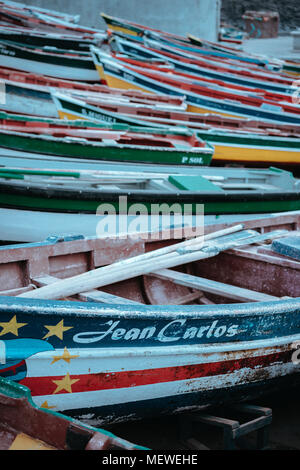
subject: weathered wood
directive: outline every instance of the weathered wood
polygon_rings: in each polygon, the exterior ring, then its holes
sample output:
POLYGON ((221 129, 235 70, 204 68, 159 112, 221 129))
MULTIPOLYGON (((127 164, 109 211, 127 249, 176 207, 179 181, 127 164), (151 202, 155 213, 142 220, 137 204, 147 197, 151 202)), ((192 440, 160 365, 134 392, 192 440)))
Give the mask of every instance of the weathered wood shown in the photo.
POLYGON ((253 301, 260 302, 280 299, 277 297, 262 293, 215 281, 196 276, 167 269, 164 269, 151 274, 161 279, 168 280, 180 285, 219 295, 243 302, 253 301))
MULTIPOLYGON (((91 289, 89 279, 93 273, 99 273, 99 269, 102 269, 101 272, 104 276, 117 269, 120 274, 120 268, 130 269, 131 264, 136 267, 139 262, 151 261, 151 265, 153 268, 153 259, 161 256, 172 254, 176 249, 181 248, 183 249, 200 243, 203 244, 203 236, 189 239, 179 243, 156 250, 123 260, 123 261, 106 266, 93 271, 82 274, 79 279, 87 278, 87 288, 79 291, 74 285, 71 289, 73 295, 79 292, 88 291, 91 289)), ((54 295, 55 297, 50 298, 59 298, 67 296, 64 289, 71 287, 70 284, 74 278, 78 279, 78 275, 69 279, 62 279, 56 282, 55 286, 60 288, 60 290, 52 291, 52 289, 48 289, 46 295, 54 295)), ((237 232, 243 228, 243 224, 238 224, 238 225, 220 230, 216 232, 208 234, 205 238, 206 241, 212 240, 219 236, 221 236, 237 232)), ((50 282, 39 288, 44 289, 54 283, 50 282)), ((115 282, 113 277, 106 285, 115 282)), ((96 284, 94 287, 101 287, 96 284)), ((22 294, 22 296, 26 296, 26 294, 22 294)), ((146 273, 142 271, 141 274, 146 273)), ((82 287, 78 288, 82 289, 82 287)))
MULTIPOLYGON (((78 299, 82 301, 93 302, 105 303, 116 304, 121 304, 140 305, 140 303, 138 302, 101 291, 95 290, 91 290, 91 291, 78 294, 78 299)), ((41 277, 32 279, 33 282, 39 287, 50 285, 60 280, 53 276, 46 276, 41 277)))
POLYGON ((290 236, 282 240, 274 241, 272 244, 272 250, 276 253, 295 259, 296 261, 300 261, 300 237, 298 236, 290 236))
POLYGON ((103 303, 116 304, 141 305, 141 303, 139 302, 133 301, 124 297, 120 297, 106 292, 95 290, 91 290, 91 291, 78 294, 79 301, 80 300, 91 302, 98 302, 103 303))
POLYGON ((193 292, 191 293, 178 298, 168 304, 171 305, 182 305, 187 304, 190 302, 200 299, 200 298, 203 294, 200 292, 193 292))
POLYGON ((0 291, 0 295, 3 296, 16 296, 22 293, 30 291, 34 289, 35 287, 34 285, 30 284, 29 286, 17 288, 0 291))

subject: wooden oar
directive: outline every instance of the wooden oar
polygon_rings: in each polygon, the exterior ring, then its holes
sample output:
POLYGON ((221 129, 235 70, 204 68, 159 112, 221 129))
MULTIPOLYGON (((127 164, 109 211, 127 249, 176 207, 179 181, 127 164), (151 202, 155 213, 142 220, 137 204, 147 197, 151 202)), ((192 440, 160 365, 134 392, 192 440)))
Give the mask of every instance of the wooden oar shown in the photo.
MULTIPOLYGON (((171 253, 181 249, 190 248, 194 245, 201 245, 200 248, 204 245, 207 246, 210 241, 216 238, 220 238, 240 231, 244 228, 242 224, 238 224, 238 225, 226 228, 219 231, 208 234, 205 237, 201 236, 192 238, 176 244, 167 246, 160 249, 129 258, 107 266, 99 268, 103 276, 105 276, 116 270, 116 265, 119 272, 123 268, 129 269, 133 263, 136 268, 139 263, 142 263, 150 259, 153 264, 155 258, 163 256, 171 253)), ((81 275, 86 277, 90 276, 90 272, 81 275)), ((61 279, 60 283, 64 282, 61 279)), ((95 270, 91 272, 98 271, 95 270)))
MULTIPOLYGON (((121 267, 130 267, 131 264, 138 265, 138 263, 147 261, 149 259, 153 260, 157 257, 168 254, 180 249, 190 248, 197 245, 198 250, 204 246, 208 246, 209 242, 214 239, 224 237, 234 233, 239 232, 244 228, 244 224, 239 224, 234 226, 211 233, 204 236, 203 235, 196 237, 191 238, 179 243, 171 245, 133 257, 120 261, 117 264, 119 271, 121 267)), ((116 269, 116 263, 99 268, 104 275, 116 269)), ((84 273, 84 275, 89 275, 89 273, 84 273)))
MULTIPOLYGON (((139 256, 115 263, 109 266, 103 267, 66 279, 61 280, 45 287, 21 294, 20 297, 26 297, 42 299, 57 299, 66 297, 114 283, 165 268, 169 268, 177 266, 217 255, 221 251, 236 247, 250 244, 260 242, 267 239, 272 239, 286 233, 286 231, 277 231, 259 235, 252 231, 246 231, 241 233, 245 236, 235 241, 229 240, 204 246, 204 249, 196 250, 189 249, 189 245, 183 247, 182 243, 175 245, 175 252, 173 247, 173 251, 157 255, 159 254, 154 252, 139 256), (177 246, 180 246, 180 251, 177 246)), ((198 236, 195 241, 199 243, 198 236)))

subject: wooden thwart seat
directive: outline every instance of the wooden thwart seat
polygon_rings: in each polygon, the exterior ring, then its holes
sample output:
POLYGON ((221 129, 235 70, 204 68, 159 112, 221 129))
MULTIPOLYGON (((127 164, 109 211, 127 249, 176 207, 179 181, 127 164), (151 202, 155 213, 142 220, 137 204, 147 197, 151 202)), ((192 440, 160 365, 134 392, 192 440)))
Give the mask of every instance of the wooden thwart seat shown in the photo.
POLYGON ((195 289, 198 289, 205 292, 219 295, 243 302, 247 302, 251 301, 255 302, 272 301, 280 299, 274 296, 235 286, 219 282, 188 274, 183 273, 168 269, 163 269, 150 274, 158 278, 171 281, 177 284, 195 289))

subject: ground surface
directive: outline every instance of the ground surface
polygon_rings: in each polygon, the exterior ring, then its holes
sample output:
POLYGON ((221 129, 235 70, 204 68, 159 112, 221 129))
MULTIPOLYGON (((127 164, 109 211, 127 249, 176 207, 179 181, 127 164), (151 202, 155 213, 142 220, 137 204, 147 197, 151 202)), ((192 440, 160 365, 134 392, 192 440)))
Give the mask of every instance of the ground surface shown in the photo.
MULTIPOLYGON (((272 421, 269 431, 269 436, 267 449, 272 450, 300 450, 300 389, 295 389, 263 398, 252 403, 272 409, 272 421)), ((153 450, 176 451, 182 451, 190 448, 182 441, 180 433, 180 421, 178 416, 171 416, 162 418, 121 424, 110 427, 109 430, 120 437, 153 450)), ((196 430, 193 435, 200 442, 211 450, 224 450, 222 432, 214 428, 203 426, 196 430)), ((255 434, 250 441, 250 444, 255 446, 255 434)))
POLYGON ((257 54, 265 55, 269 57, 280 59, 287 59, 300 60, 300 51, 293 50, 293 38, 290 34, 286 36, 278 36, 277 38, 263 39, 249 39, 244 41, 242 47, 245 52, 257 54))

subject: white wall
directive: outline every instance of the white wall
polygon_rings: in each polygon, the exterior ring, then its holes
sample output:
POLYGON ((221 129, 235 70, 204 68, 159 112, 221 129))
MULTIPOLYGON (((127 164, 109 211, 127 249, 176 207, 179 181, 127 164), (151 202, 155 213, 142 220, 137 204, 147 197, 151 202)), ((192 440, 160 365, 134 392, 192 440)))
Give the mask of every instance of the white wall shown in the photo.
POLYGON ((221 0, 23 0, 22 3, 24 3, 74 14, 80 14, 80 22, 85 25, 101 29, 105 29, 105 24, 100 16, 100 12, 104 12, 111 15, 126 19, 155 28, 179 34, 184 36, 189 33, 208 40, 215 41, 217 36, 220 18, 220 6, 221 0))

